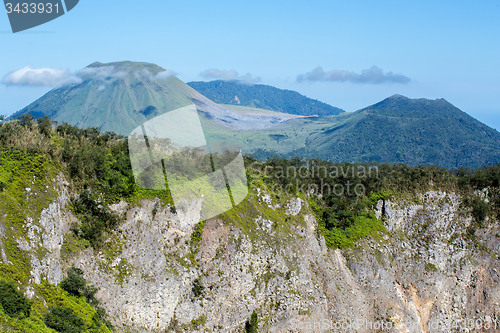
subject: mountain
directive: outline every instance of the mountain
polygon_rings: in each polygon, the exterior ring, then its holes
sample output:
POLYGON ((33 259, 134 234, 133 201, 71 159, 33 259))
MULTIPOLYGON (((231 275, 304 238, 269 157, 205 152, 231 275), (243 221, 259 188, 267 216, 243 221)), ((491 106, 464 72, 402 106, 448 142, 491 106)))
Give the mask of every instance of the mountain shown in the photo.
POLYGON ((225 81, 218 80, 209 82, 189 82, 188 85, 200 93, 216 103, 247 106, 271 110, 284 113, 307 116, 311 116, 315 115, 320 117, 339 114, 346 111, 339 108, 331 106, 325 103, 304 96, 295 91, 285 90, 262 84, 248 84, 237 81, 225 81))
POLYGON ((16 117, 29 112, 36 117, 47 116, 59 122, 64 122, 81 127, 97 127, 101 132, 112 131, 126 136, 134 129, 145 122, 171 110, 191 104, 196 106, 207 141, 227 141, 237 143, 244 152, 262 159, 272 156, 314 158, 338 162, 391 162, 411 165, 430 164, 451 168, 464 167, 478 167, 497 164, 500 160, 500 133, 473 118, 443 99, 412 99, 399 95, 394 95, 378 103, 354 112, 344 112, 328 116, 323 115, 336 111, 331 106, 307 98, 297 93, 261 85, 250 86, 234 82, 215 81, 206 83, 191 83, 192 87, 222 87, 218 91, 223 93, 223 100, 218 100, 210 88, 206 97, 159 66, 153 64, 128 62, 94 63, 78 72, 81 82, 56 88, 12 116, 16 117), (256 95, 267 104, 250 103, 256 95), (237 105, 227 96, 237 96, 241 104, 237 105), (220 106, 209 98, 226 103, 220 106), (259 105, 268 109, 257 108, 249 105, 259 105), (318 117, 303 114, 318 114, 324 116, 318 117), (318 112, 318 107, 326 113, 318 112), (286 112, 276 112, 268 108, 286 112))
POLYGON ((154 64, 138 62, 125 61, 104 64, 99 62, 95 62, 77 73, 82 82, 60 87, 52 90, 12 116, 14 118, 30 113, 36 118, 46 116, 59 122, 64 122, 84 128, 91 127, 97 127, 101 132, 112 131, 126 136, 134 129, 146 121, 164 113, 191 104, 195 104, 199 112, 215 122, 219 122, 227 127, 237 129, 250 129, 263 128, 293 117, 281 114, 273 116, 236 113, 209 100, 164 69, 154 64))
POLYGON ((355 112, 320 118, 306 118, 294 119, 269 129, 256 132, 231 132, 226 134, 247 151, 259 158, 267 158, 271 156, 320 158, 331 161, 386 162, 404 163, 409 165, 434 164, 444 167, 455 168, 464 166, 475 167, 497 164, 500 160, 500 133, 475 119, 443 99, 432 100, 424 99, 412 99, 399 95, 394 95, 378 103, 355 112))
POLYGON ((463 166, 477 167, 496 164, 500 162, 500 133, 470 116, 443 99, 432 100, 424 99, 410 99, 400 95, 394 95, 376 104, 355 112, 346 122, 341 125, 326 129, 319 133, 315 133, 308 137, 307 142, 311 150, 323 150, 317 157, 341 160, 374 161, 388 161, 413 165, 432 164, 453 168, 463 166))
POLYGON ((211 219, 200 221, 202 197, 183 200, 174 205, 166 190, 144 190, 135 185, 124 141, 110 136, 60 125, 58 130, 42 125, 11 121, 0 124, 0 332, 47 333, 61 332, 126 333, 203 332, 453 332, 453 327, 474 327, 473 332, 498 332, 499 319, 500 285, 500 241, 498 233, 500 210, 500 165, 456 175, 431 166, 406 168, 399 165, 362 167, 371 171, 360 177, 349 164, 334 165, 323 161, 274 159, 264 162, 247 160, 248 195, 238 206, 211 219), (327 174, 320 170, 338 170, 337 175, 327 174))

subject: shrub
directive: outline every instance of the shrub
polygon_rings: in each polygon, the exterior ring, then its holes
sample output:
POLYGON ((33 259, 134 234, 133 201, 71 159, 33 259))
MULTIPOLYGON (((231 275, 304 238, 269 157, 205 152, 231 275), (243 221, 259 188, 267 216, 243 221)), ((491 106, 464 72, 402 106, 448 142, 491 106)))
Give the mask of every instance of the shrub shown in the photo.
POLYGON ((250 318, 245 324, 245 332, 248 333, 257 333, 258 323, 258 316, 254 309, 250 318))
POLYGON ((482 224, 484 221, 489 211, 489 205, 485 201, 478 197, 474 197, 470 202, 470 204, 472 208, 472 214, 478 226, 482 226, 482 224))
POLYGON ((193 285, 192 290, 195 297, 198 297, 202 295, 204 288, 204 287, 201 283, 200 279, 198 278, 193 281, 193 285))
POLYGON ((92 320, 92 326, 97 329, 102 324, 106 325, 111 331, 115 331, 113 327, 107 319, 107 315, 105 309, 99 306, 100 302, 95 296, 97 292, 97 288, 86 281, 83 277, 83 271, 78 268, 72 267, 67 270, 67 278, 63 279, 59 286, 72 295, 79 297, 84 297, 89 304, 95 308, 96 312, 92 320))
POLYGON ((5 313, 11 317, 19 316, 29 317, 31 308, 31 302, 25 297, 23 293, 17 290, 12 282, 6 282, 0 279, 0 302, 3 308, 5 313))
POLYGON ((191 324, 193 329, 198 330, 200 327, 201 326, 205 325, 206 321, 206 317, 205 315, 201 315, 200 317, 191 320, 191 324))
POLYGON ((425 266, 425 269, 426 271, 435 272, 438 270, 436 266, 435 265, 431 263, 427 263, 425 266))
POLYGON ((83 320, 75 314, 75 312, 69 307, 57 307, 50 307, 49 312, 45 316, 44 321, 47 327, 54 329, 59 332, 64 333, 77 333, 85 331, 85 325, 83 320))
POLYGON ((52 132, 52 125, 51 120, 47 117, 39 117, 37 120, 39 132, 47 137, 50 137, 52 132))
POLYGON ((79 297, 85 292, 87 283, 83 276, 83 271, 78 268, 72 267, 67 270, 67 278, 61 282, 60 287, 69 293, 75 296, 79 297))
POLYGON ((109 207, 102 202, 99 202, 96 196, 88 190, 84 190, 80 194, 78 198, 72 200, 72 207, 75 214, 80 220, 82 222, 76 227, 72 227, 75 234, 80 237, 89 241, 89 242, 94 249, 98 249, 101 245, 105 234, 113 230, 121 220, 118 214, 110 210, 109 207))

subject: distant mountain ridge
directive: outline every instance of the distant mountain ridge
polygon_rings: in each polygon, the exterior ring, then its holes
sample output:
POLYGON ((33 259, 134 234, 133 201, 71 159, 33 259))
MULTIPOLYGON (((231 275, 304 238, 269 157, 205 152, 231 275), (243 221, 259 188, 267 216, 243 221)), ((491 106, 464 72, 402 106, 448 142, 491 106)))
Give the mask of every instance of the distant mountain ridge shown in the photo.
POLYGON ((84 128, 91 127, 96 127, 103 132, 110 131, 127 136, 132 130, 146 121, 169 111, 192 104, 196 105, 198 111, 212 121, 221 123, 226 127, 238 129, 251 129, 264 128, 291 118, 286 115, 272 115, 238 114, 211 101, 174 76, 172 72, 166 70, 154 64, 141 62, 123 61, 103 64, 99 62, 95 62, 78 72, 82 82, 63 86, 54 89, 10 117, 14 118, 29 113, 36 117, 47 116, 59 122, 64 122, 84 128))
POLYGON ((455 168, 464 166, 473 167, 481 167, 485 165, 494 165, 500 163, 500 133, 470 116, 443 99, 432 100, 424 99, 412 99, 399 95, 394 95, 380 102, 352 113, 348 113, 321 119, 294 120, 269 134, 274 136, 278 134, 283 138, 273 147, 255 147, 256 157, 265 158, 274 155, 289 157, 296 156, 325 159, 332 161, 387 162, 402 163, 414 166, 422 164, 435 164, 442 167, 455 168), (305 127, 310 129, 298 139, 295 128, 305 127), (288 147, 287 152, 279 147, 288 147), (298 122, 308 122, 303 126, 298 122))
MULTIPOLYGON (((385 162, 402 163, 410 165, 431 164, 449 168, 466 167, 479 167, 498 164, 500 160, 500 133, 475 119, 443 99, 411 99, 397 94, 355 112, 342 112, 335 115, 316 117, 305 117, 241 106, 247 100, 240 94, 240 104, 219 105, 195 90, 162 68, 154 64, 131 62, 117 62, 108 64, 94 63, 79 72, 83 81, 54 89, 12 116, 17 117, 28 112, 36 117, 47 116, 59 122, 64 122, 84 128, 96 127, 103 132, 110 131, 127 136, 136 127, 164 113, 193 103, 198 111, 207 142, 232 142, 239 145, 244 153, 263 159, 273 156, 309 158, 317 158, 337 162, 385 162)), ((259 88, 263 91, 279 91, 274 99, 254 95, 267 103, 264 107, 269 108, 280 101, 277 96, 298 96, 296 100, 288 100, 287 103, 298 103, 293 111, 289 108, 284 112, 311 112, 312 100, 300 94, 262 85, 245 86, 247 93, 256 94, 259 88), (300 106, 299 100, 306 100, 307 107, 300 106)), ((219 81, 219 85, 232 87, 236 85, 241 91, 243 85, 219 81)))
POLYGON ((221 104, 228 104, 248 106, 271 110, 279 112, 297 115, 308 116, 316 115, 321 117, 339 114, 345 112, 344 110, 304 96, 297 92, 289 90, 285 90, 270 86, 261 84, 248 84, 237 81, 228 81, 217 80, 208 82, 192 82, 186 83, 191 87, 216 103, 221 104))

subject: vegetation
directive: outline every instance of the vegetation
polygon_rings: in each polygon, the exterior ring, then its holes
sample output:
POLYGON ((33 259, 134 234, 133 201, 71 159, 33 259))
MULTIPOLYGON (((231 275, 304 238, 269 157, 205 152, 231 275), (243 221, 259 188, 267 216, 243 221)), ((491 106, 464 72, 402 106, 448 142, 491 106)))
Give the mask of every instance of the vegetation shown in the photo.
POLYGON ((258 331, 258 316, 256 312, 254 311, 253 311, 250 318, 245 324, 245 332, 248 333, 257 333, 258 331))
MULTIPOLYGON (((6 327, 26 332, 51 332, 50 328, 63 332, 91 331, 109 333, 111 325, 106 320, 106 314, 95 297, 96 289, 84 280, 82 270, 70 268, 65 279, 57 286, 50 285, 45 281, 34 287, 36 296, 32 301, 26 299, 23 292, 30 283, 30 254, 20 249, 13 240, 26 238, 25 222, 28 217, 37 220, 41 210, 49 205, 57 195, 55 189, 58 174, 62 173, 69 182, 70 193, 80 193, 70 201, 72 208, 80 222, 67 237, 101 250, 103 242, 120 225, 121 219, 108 205, 122 199, 133 203, 144 198, 160 198, 158 205, 174 204, 168 190, 143 190, 135 184, 127 151, 127 140, 112 133, 101 134, 95 129, 82 130, 66 124, 58 125, 45 118, 34 119, 28 115, 18 120, 0 123, 0 210, 2 214, 2 245, 11 264, 1 261, 0 266, 0 331, 6 327), (31 199, 35 192, 37 200, 31 199)), ((319 231, 324 235, 328 246, 334 248, 347 248, 365 236, 379 237, 385 232, 383 221, 376 218, 373 213, 379 201, 395 197, 418 201, 418 194, 430 190, 454 191, 469 199, 463 203, 471 212, 475 222, 465 231, 467 239, 474 240, 477 229, 488 227, 488 221, 500 217, 500 165, 471 169, 466 168, 448 169, 430 165, 412 167, 404 164, 350 163, 337 163, 315 159, 271 157, 265 161, 259 161, 250 156, 245 156, 249 189, 256 186, 279 198, 299 197, 306 201, 317 218, 319 231)), ((241 222, 243 232, 253 235, 253 225, 248 216, 255 217, 256 208, 245 201, 236 209, 224 214, 241 222)), ((189 244, 193 260, 202 238, 204 221, 195 225, 189 244)), ((275 210, 261 205, 263 218, 288 224, 288 219, 280 209, 275 210)), ((195 279, 191 289, 195 298, 202 297, 205 289, 200 279, 195 279)), ((259 324, 256 312, 248 321, 247 331, 255 330, 259 324)), ((204 326, 203 317, 191 323, 193 327, 204 326)), ((431 273, 438 268, 429 263, 424 268, 431 273)), ((200 171, 194 168, 191 173, 194 178, 200 171)), ((194 157, 194 152, 183 156, 187 159, 194 157)), ((227 163, 214 158, 213 163, 227 163)), ((189 165, 185 160, 179 165, 189 165)))
POLYGON ((310 160, 297 158, 289 159, 273 157, 264 162, 258 161, 251 157, 246 157, 250 179, 255 183, 261 183, 273 193, 277 193, 308 196, 310 205, 318 220, 318 229, 325 237, 327 245, 334 248, 344 248, 352 246, 356 241, 369 235, 377 237, 377 233, 385 230, 383 223, 374 216, 373 212, 378 201, 394 197, 412 197, 418 200, 416 194, 431 190, 444 190, 458 192, 468 199, 464 203, 471 211, 476 221, 469 231, 469 235, 474 235, 476 227, 484 227, 483 222, 487 216, 498 218, 500 211, 500 165, 476 169, 459 169, 453 170, 431 166, 412 167, 402 164, 348 163, 334 163, 317 159, 310 160), (488 187, 489 204, 477 195, 477 191, 488 187))
POLYGON ((193 292, 195 298, 196 298, 200 297, 203 293, 204 289, 204 287, 202 284, 200 279, 198 278, 196 278, 193 282, 192 292, 193 292))
POLYGON ((85 328, 85 324, 83 320, 79 317, 76 314, 71 308, 67 307, 55 306, 57 307, 50 307, 48 312, 45 316, 44 321, 48 328, 52 328, 59 332, 64 333, 78 333, 83 332, 85 328))
POLYGON ((308 116, 316 115, 321 117, 331 115, 335 115, 344 112, 343 110, 304 96, 294 91, 279 89, 271 86, 259 84, 247 84, 236 81, 223 81, 217 80, 209 82, 189 82, 188 85, 216 103, 225 104, 241 105, 276 111, 285 113, 308 116))
POLYGON ((107 315, 105 309, 99 306, 100 302, 95 296, 97 290, 94 286, 89 284, 83 277, 83 270, 73 267, 72 267, 67 270, 67 277, 60 283, 60 287, 66 291, 70 294, 77 297, 84 297, 87 302, 95 308, 96 312, 92 319, 94 327, 99 327, 103 324, 107 326, 110 330, 114 330, 111 324, 107 319, 107 315))
POLYGON ((31 309, 31 302, 25 297, 23 293, 17 290, 12 282, 9 283, 0 279, 0 303, 5 313, 11 317, 29 317, 31 309))
POLYGON ((274 156, 289 158, 297 157, 313 159, 317 158, 334 162, 353 161, 367 163, 372 162, 381 163, 390 162, 412 166, 433 165, 449 168, 469 167, 474 168, 498 164, 500 160, 500 133, 468 115, 444 100, 417 100, 394 96, 360 111, 319 118, 303 118, 293 119, 267 129, 260 130, 236 131, 230 130, 221 125, 217 126, 206 119, 203 128, 210 128, 207 132, 219 141, 230 141, 239 145, 245 153, 250 154, 262 161, 274 156))
POLYGON ((206 321, 206 317, 205 315, 201 315, 200 317, 191 320, 191 325, 194 330, 198 330, 201 326, 205 325, 206 321))
POLYGON ((105 235, 114 229, 121 220, 117 213, 111 211, 107 205, 99 200, 94 193, 89 190, 83 190, 77 198, 71 200, 72 206, 75 216, 79 218, 79 225, 73 225, 73 230, 76 235, 88 241, 94 249, 98 249, 105 240, 105 235))

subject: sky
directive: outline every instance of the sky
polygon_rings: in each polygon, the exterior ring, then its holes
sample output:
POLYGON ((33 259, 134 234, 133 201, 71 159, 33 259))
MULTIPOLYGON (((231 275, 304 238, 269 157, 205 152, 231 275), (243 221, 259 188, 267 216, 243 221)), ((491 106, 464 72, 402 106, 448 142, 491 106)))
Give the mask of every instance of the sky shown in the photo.
POLYGON ((12 33, 6 13, 0 16, 0 114, 9 115, 29 104, 58 84, 57 78, 80 70, 95 61, 104 63, 125 60, 151 62, 176 73, 183 82, 218 79, 236 79, 251 83, 261 83, 295 91, 348 111, 355 111, 397 93, 412 98, 443 98, 493 128, 500 130, 500 0, 466 1, 402 1, 292 1, 181 1, 149 0, 144 2, 125 0, 80 0, 79 4, 68 13, 52 21, 24 32, 12 33), (54 77, 38 76, 42 68, 54 77))

